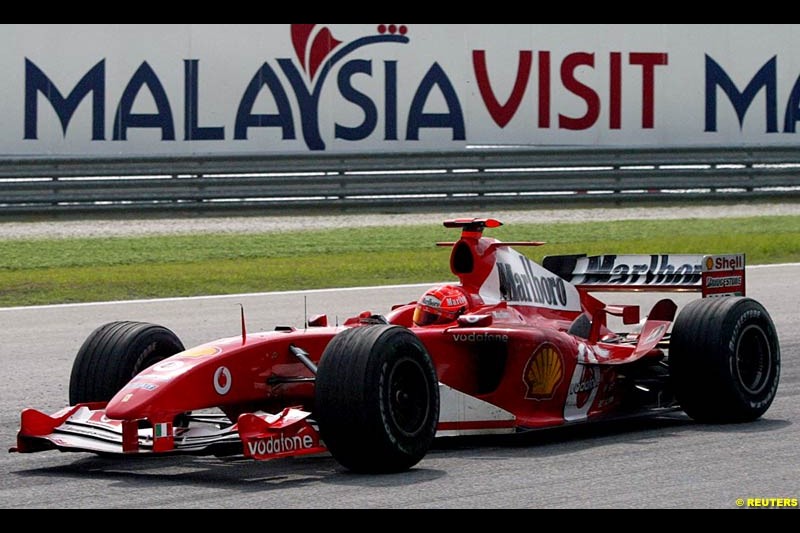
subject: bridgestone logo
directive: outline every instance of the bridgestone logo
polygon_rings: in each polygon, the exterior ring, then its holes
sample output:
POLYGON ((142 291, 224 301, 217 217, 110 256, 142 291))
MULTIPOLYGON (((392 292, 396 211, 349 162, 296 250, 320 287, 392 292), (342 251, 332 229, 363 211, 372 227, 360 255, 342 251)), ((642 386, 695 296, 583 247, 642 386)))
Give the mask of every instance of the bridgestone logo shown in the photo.
POLYGON ((761 316, 761 312, 759 310, 751 309, 741 314, 737 320, 733 330, 729 343, 729 349, 731 353, 735 353, 735 345, 739 342, 740 338, 739 338, 742 326, 749 320, 760 320, 761 316))
POLYGON ((251 455, 269 455, 313 448, 313 438, 309 435, 286 437, 282 435, 278 437, 271 437, 248 442, 248 448, 251 455))
POLYGON ((721 277, 713 278, 711 277, 707 278, 706 288, 712 288, 725 287, 738 286, 742 284, 742 276, 730 276, 728 277, 721 277))

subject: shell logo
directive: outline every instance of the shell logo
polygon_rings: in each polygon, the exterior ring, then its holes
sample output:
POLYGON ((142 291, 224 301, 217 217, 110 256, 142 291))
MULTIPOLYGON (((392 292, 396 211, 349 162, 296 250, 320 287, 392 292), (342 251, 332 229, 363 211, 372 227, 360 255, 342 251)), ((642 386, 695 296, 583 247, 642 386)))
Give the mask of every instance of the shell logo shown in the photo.
POLYGON ((216 346, 199 346, 184 351, 180 354, 185 357, 196 357, 213 356, 218 354, 222 352, 222 349, 216 346))
POLYGON ((527 362, 523 375, 523 381, 526 386, 525 398, 537 400, 549 399, 553 397, 556 388, 563 378, 564 372, 562 356, 553 344, 545 343, 538 348, 527 362))
POLYGON ((706 257, 705 263, 706 269, 707 270, 712 270, 714 264, 713 261, 712 257, 706 257))

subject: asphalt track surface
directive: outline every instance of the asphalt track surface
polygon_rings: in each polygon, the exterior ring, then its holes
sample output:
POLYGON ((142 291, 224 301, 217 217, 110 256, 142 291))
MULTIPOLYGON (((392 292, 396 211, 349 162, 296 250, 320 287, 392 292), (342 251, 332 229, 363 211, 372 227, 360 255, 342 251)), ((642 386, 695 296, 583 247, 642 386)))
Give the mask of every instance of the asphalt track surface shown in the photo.
MULTIPOLYGON (((775 320, 782 348, 781 379, 775 402, 761 419, 752 423, 720 426, 697 424, 681 413, 662 418, 552 430, 523 436, 442 439, 414 469, 400 474, 375 476, 350 474, 328 455, 257 462, 240 458, 180 457, 106 459, 89 454, 52 451, 33 454, 0 453, 0 508, 16 509, 159 508, 187 509, 396 508, 492 509, 497 508, 708 508, 737 509, 737 498, 768 498, 800 498, 800 413, 796 405, 800 394, 800 334, 797 329, 800 264, 747 268, 748 295, 762 302, 775 320)), ((250 331, 282 325, 301 326, 304 314, 327 312, 333 321, 365 310, 384 311, 392 304, 415 300, 425 287, 423 286, 297 292, 83 305, 0 309, 2 391, 0 409, 0 440, 6 448, 14 445, 21 408, 34 407, 51 413, 67 405, 69 375, 74 355, 86 336, 101 323, 122 319, 155 322, 173 329, 188 346, 239 333, 239 304, 244 304, 250 331)), ((654 295, 617 294, 604 298, 610 303, 649 302, 654 295)))

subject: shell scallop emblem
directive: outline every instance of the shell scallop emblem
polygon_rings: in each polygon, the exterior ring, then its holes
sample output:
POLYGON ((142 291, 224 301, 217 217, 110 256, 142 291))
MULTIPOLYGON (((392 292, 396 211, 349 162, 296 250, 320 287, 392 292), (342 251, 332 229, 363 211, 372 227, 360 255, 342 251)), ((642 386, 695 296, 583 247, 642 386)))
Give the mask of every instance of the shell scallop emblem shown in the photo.
POLYGON ((185 357, 196 357, 213 356, 218 354, 222 352, 222 349, 216 346, 199 346, 184 351, 180 354, 185 357))
POLYGON ((562 357, 556 348, 551 344, 545 343, 538 348, 528 361, 523 374, 523 380, 527 388, 525 398, 529 399, 540 400, 552 398, 556 388, 563 378, 564 373, 562 357))

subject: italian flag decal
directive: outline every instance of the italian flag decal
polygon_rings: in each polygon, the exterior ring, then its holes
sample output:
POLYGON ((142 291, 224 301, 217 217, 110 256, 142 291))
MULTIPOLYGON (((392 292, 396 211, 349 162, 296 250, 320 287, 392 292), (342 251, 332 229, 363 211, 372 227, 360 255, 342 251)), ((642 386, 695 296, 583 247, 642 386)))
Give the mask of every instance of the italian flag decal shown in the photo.
POLYGON ((161 438, 170 436, 169 433, 169 423, 159 423, 154 425, 154 438, 161 438))

